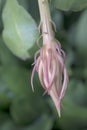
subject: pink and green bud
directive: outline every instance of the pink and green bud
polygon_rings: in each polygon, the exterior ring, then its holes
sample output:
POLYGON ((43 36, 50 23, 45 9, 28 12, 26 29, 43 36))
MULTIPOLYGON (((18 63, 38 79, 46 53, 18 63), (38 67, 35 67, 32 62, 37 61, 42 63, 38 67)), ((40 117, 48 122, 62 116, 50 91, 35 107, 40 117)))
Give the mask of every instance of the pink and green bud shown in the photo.
POLYGON ((41 25, 43 40, 43 45, 41 49, 37 52, 36 52, 34 60, 34 67, 32 72, 31 81, 32 88, 34 91, 33 83, 33 79, 35 71, 37 72, 40 80, 40 82, 45 91, 44 92, 45 95, 47 93, 49 95, 50 95, 55 105, 59 115, 60 117, 61 113, 60 111, 61 109, 61 101, 64 96, 67 86, 68 82, 68 78, 67 71, 65 65, 65 57, 66 59, 65 53, 61 48, 61 47, 60 43, 56 40, 55 41, 54 31, 53 33, 52 23, 53 23, 51 19, 49 7, 48 0, 38 0, 39 7, 41 19, 41 25))
POLYGON ((34 91, 33 84, 33 78, 35 70, 37 72, 38 72, 39 77, 41 84, 45 91, 44 94, 48 93, 48 95, 50 95, 55 105, 58 112, 59 116, 61 115, 60 112, 61 101, 64 96, 67 86, 68 81, 68 77, 67 72, 65 66, 65 54, 63 50, 61 48, 60 43, 55 40, 53 41, 52 41, 50 45, 48 44, 44 44, 42 48, 37 52, 36 51, 35 57, 34 66, 31 79, 32 88, 34 91), (39 57, 38 55, 39 52, 39 57))

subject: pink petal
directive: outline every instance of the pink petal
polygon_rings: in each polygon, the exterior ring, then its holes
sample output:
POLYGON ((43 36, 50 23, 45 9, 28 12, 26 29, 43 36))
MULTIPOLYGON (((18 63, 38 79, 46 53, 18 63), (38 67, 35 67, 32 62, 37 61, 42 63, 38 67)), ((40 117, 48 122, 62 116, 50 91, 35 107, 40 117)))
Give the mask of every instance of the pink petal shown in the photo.
POLYGON ((67 72, 65 67, 64 69, 64 80, 62 88, 60 95, 60 99, 62 99, 63 98, 67 87, 68 81, 68 77, 67 72))

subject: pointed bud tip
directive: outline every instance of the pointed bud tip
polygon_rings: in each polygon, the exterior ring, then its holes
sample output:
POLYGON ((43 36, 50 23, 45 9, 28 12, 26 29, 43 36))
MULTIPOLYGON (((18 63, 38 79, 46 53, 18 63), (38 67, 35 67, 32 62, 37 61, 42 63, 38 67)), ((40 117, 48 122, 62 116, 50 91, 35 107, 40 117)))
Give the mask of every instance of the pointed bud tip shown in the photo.
POLYGON ((57 106, 57 111, 60 119, 61 115, 61 105, 60 100, 57 106))

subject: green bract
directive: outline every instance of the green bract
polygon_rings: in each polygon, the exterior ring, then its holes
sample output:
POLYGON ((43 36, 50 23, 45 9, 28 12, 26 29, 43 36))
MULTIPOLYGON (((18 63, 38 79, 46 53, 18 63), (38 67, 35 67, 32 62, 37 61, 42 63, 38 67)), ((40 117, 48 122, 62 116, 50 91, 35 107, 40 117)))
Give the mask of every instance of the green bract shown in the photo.
POLYGON ((54 0, 54 3, 55 7, 64 11, 79 11, 83 9, 87 8, 87 0, 54 0))
POLYGON ((36 24, 32 17, 28 14, 24 8, 20 6, 16 0, 7 0, 5 7, 3 11, 3 21, 4 25, 3 38, 5 43, 8 47, 13 53, 14 54, 20 58, 25 60, 26 59, 31 57, 32 53, 34 54, 34 51, 29 53, 29 51, 35 50, 36 47, 35 42, 37 39, 37 38, 39 35, 36 24))

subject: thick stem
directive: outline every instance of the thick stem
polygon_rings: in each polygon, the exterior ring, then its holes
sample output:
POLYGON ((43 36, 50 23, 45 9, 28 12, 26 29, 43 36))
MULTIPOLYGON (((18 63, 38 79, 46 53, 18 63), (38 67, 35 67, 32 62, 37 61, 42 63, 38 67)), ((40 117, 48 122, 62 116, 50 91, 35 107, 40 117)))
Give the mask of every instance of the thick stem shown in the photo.
POLYGON ((38 0, 39 7, 41 20, 41 23, 42 27, 41 25, 42 29, 43 39, 43 44, 49 44, 50 46, 52 39, 54 39, 54 33, 52 27, 52 21, 51 23, 52 20, 51 19, 49 7, 48 0, 38 0))

